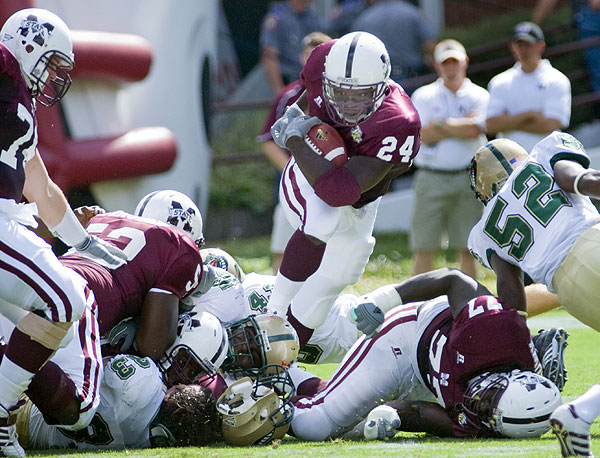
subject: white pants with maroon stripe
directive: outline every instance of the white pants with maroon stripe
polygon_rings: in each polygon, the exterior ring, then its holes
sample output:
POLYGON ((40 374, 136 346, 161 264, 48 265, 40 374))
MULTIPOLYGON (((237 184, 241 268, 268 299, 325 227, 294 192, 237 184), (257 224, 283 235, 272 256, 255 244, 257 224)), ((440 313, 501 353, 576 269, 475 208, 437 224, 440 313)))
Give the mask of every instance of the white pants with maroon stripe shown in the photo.
POLYGON ((65 322, 76 321, 81 317, 85 307, 86 300, 84 292, 86 285, 85 280, 75 272, 60 263, 46 242, 24 226, 0 213, 0 298, 27 311, 42 311, 49 320, 56 322, 65 322))
POLYGON ((328 243, 320 266, 316 272, 308 278, 292 301, 291 309, 293 314, 303 325, 314 329, 323 323, 336 298, 346 286, 356 283, 364 271, 374 247, 375 239, 372 234, 381 198, 357 210, 351 206, 331 207, 318 197, 292 158, 283 173, 280 189, 280 201, 291 225, 307 234, 328 243))
POLYGON ((407 304, 395 308, 386 314, 386 319, 380 331, 371 339, 361 337, 348 352, 346 356, 324 389, 311 398, 301 399, 295 403, 295 411, 291 426, 295 435, 302 440, 320 441, 341 436, 364 418, 375 407, 391 400, 398 399, 435 402, 435 397, 426 387, 419 373, 417 361, 417 345, 423 333, 433 318, 449 305, 446 300, 428 302, 417 314, 417 307, 420 303, 407 304))
MULTIPOLYGON (((80 402, 80 413, 79 420, 73 425, 62 426, 63 428, 75 430, 80 429, 88 425, 95 413, 100 402, 99 389, 103 373, 103 365, 100 347, 100 337, 97 319, 97 305, 93 294, 90 289, 86 289, 87 301, 82 317, 72 325, 68 332, 68 338, 64 340, 70 340, 67 346, 58 350, 50 360, 59 366, 67 376, 71 378, 75 385, 80 402)), ((0 334, 7 342, 15 325, 4 317, 0 315, 0 334)))

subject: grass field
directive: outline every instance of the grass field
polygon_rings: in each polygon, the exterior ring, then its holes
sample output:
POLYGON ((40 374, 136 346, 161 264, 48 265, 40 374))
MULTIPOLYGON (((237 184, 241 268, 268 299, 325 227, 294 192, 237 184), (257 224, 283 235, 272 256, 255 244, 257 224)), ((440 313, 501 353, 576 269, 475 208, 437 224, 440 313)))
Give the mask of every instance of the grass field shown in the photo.
MULTIPOLYGON (((312 458, 325 457, 371 457, 375 456, 408 457, 561 457, 558 443, 552 434, 548 433, 538 440, 475 440, 441 439, 423 434, 399 433, 391 440, 373 442, 336 440, 319 443, 302 443, 290 437, 266 447, 234 448, 221 445, 198 448, 135 450, 86 453, 79 451, 63 450, 59 451, 29 452, 28 456, 132 457, 232 457, 236 458, 249 457, 289 458, 296 457, 312 458)), ((589 386, 600 381, 600 334, 582 325, 562 310, 529 320, 530 329, 535 333, 542 327, 561 326, 567 329, 570 334, 565 358, 568 371, 568 381, 563 392, 563 401, 571 400, 584 392, 589 386)), ((360 282, 348 290, 363 293, 381 285, 400 281, 410 275, 412 269, 406 234, 380 234, 370 262, 360 282)), ((267 237, 250 240, 238 240, 217 244, 237 258, 246 272, 255 271, 270 274, 267 237)), ((335 369, 335 365, 307 366, 309 371, 327 379, 335 369)), ((600 421, 596 421, 592 429, 593 450, 596 456, 600 456, 600 421)), ((436 266, 457 266, 455 256, 440 254, 436 260, 436 266)), ((482 269, 478 279, 493 291, 495 279, 491 273, 482 269)))

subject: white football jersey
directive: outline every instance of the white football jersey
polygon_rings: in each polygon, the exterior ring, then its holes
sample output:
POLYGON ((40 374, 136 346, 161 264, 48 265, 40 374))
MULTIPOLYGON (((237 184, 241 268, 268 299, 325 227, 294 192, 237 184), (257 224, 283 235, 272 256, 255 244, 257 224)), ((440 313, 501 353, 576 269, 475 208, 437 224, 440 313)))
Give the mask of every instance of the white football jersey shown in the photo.
MULTIPOLYGON (((263 275, 255 273, 248 273, 241 284, 233 275, 220 269, 214 269, 218 272, 214 283, 208 292, 198 298, 193 311, 208 311, 225 323, 231 323, 254 314, 268 313, 267 307, 275 282, 275 276, 263 275)), ((299 355, 299 361, 308 364, 340 362, 347 351, 359 337, 359 333, 355 325, 347 319, 349 309, 357 303, 358 297, 351 295, 342 295, 337 298, 324 323, 316 329, 313 335, 299 355)))
POLYGON ((536 282, 544 283, 552 292, 552 278, 577 238, 588 228, 600 221, 600 216, 589 198, 564 191, 554 182, 553 163, 564 159, 577 162, 588 168, 590 160, 581 143, 569 134, 554 132, 535 145, 528 157, 511 175, 495 197, 488 202, 481 219, 472 229, 468 241, 469 249, 486 267, 490 268, 490 257, 492 252, 508 262, 518 266, 536 282))
POLYGON ((158 369, 152 360, 129 355, 119 355, 112 358, 105 367, 100 393, 101 401, 97 411, 88 427, 78 431, 67 431, 44 423, 42 415, 34 405, 31 410, 29 425, 29 448, 36 449, 59 448, 102 449, 149 448, 149 427, 165 396, 165 389, 158 369))

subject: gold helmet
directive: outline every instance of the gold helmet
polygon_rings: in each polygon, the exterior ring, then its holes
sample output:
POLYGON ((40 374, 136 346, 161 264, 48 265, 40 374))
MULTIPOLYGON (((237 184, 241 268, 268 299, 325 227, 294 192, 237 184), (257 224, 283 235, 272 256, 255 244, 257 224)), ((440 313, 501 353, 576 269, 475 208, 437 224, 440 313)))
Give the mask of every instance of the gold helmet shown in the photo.
POLYGON ((493 140, 478 149, 473 158, 469 170, 471 189, 475 192, 477 198, 485 204, 495 196, 512 172, 525 160, 528 155, 527 151, 519 144, 509 139, 502 138, 493 140))
POLYGON ((283 367, 279 366, 270 370, 271 373, 275 370, 278 374, 259 377, 255 382, 249 377, 244 377, 233 384, 217 399, 217 410, 222 419, 222 429, 223 439, 227 444, 237 446, 264 445, 268 444, 274 440, 283 438, 288 430, 294 413, 294 408, 291 400, 295 394, 295 389, 291 379, 283 367))
POLYGON ((266 315, 252 315, 228 326, 229 348, 228 356, 222 366, 224 370, 231 372, 234 376, 248 375, 255 377, 269 365, 277 365, 288 367, 293 362, 297 360, 299 349, 299 342, 297 332, 286 319, 280 316, 264 314, 266 315))
POLYGON ((223 269, 235 276, 240 282, 245 278, 245 273, 235 259, 227 252, 219 248, 206 248, 199 250, 205 265, 209 265, 223 269))

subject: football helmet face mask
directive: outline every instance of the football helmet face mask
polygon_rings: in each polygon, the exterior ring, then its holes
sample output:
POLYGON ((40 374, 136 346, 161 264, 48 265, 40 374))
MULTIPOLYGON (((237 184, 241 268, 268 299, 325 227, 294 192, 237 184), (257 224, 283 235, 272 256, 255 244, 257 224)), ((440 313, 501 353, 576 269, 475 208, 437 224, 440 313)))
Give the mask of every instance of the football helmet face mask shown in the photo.
POLYGON ((294 408, 291 400, 295 394, 295 388, 291 379, 286 370, 282 366, 268 367, 269 376, 259 376, 255 382, 249 377, 244 377, 233 384, 217 399, 217 410, 221 416, 223 439, 227 444, 237 446, 264 445, 268 444, 274 440, 283 438, 288 430, 293 416, 294 408))
POLYGON ((15 56, 20 65, 22 74, 30 92, 42 105, 49 106, 53 105, 65 95, 71 84, 71 79, 68 73, 73 68, 74 62, 73 46, 70 32, 67 26, 59 17, 47 10, 35 8, 30 8, 18 11, 9 17, 0 31, 0 40, 15 56))
POLYGON ((277 365, 287 367, 298 358, 299 342, 296 331, 287 320, 279 316, 273 315, 258 315, 248 317, 230 325, 227 329, 229 340, 229 350, 227 358, 223 364, 223 369, 230 372, 236 377, 246 375, 256 377, 258 373, 263 373, 266 366, 277 365))
POLYGON ((192 200, 183 193, 171 190, 154 191, 148 194, 141 199, 136 208, 134 215, 158 220, 176 227, 190 236, 199 248, 204 244, 203 227, 201 212, 192 200))
POLYGON ((464 397, 464 408, 469 421, 498 435, 516 438, 539 437, 550 429, 549 419, 551 414, 561 403, 560 391, 551 381, 542 376, 530 371, 513 370, 512 372, 488 373, 483 374, 471 380, 464 397))
POLYGON ((169 387, 179 384, 201 384, 213 377, 226 358, 228 349, 228 339, 227 332, 218 319, 213 315, 207 312, 191 312, 180 315, 178 325, 176 341, 165 353, 158 366, 162 373, 165 384, 169 387))
POLYGON ((519 144, 511 140, 502 138, 493 140, 478 149, 473 158, 469 167, 469 173, 471 189, 475 192, 476 197, 485 204, 494 197, 514 170, 521 165, 528 155, 527 151, 519 144))
POLYGON ((354 126, 366 119, 379 108, 387 92, 388 86, 387 80, 390 75, 391 67, 389 56, 383 42, 373 35, 366 32, 353 32, 339 38, 331 48, 326 58, 324 72, 322 77, 324 98, 327 111, 330 117, 338 123, 347 126, 354 126))

